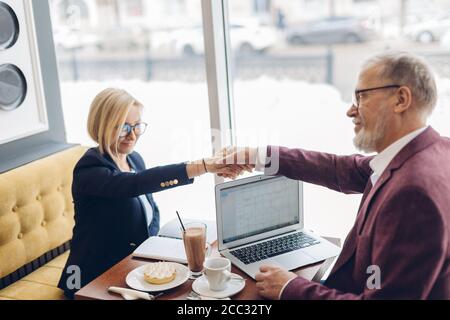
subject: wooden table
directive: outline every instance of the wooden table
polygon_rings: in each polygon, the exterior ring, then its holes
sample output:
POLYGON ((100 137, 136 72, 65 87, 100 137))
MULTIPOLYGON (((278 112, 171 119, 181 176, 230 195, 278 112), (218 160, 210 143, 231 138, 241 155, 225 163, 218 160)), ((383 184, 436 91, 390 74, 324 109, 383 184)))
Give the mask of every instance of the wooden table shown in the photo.
MULTIPOLYGON (((127 288, 125 280, 127 274, 136 268, 153 261, 146 259, 147 260, 135 258, 130 255, 77 292, 75 295, 75 300, 124 300, 120 295, 108 293, 108 288, 112 286, 123 287, 127 288)), ((322 262, 297 269, 294 272, 300 276, 313 281, 320 281, 326 271, 332 264, 336 258, 331 258, 322 262)), ((232 265, 232 272, 236 273, 247 279, 245 288, 239 293, 232 297, 233 300, 261 300, 262 298, 257 293, 255 281, 239 269, 232 265)), ((185 300, 192 289, 192 280, 188 280, 184 284, 165 292, 158 300, 185 300)), ((340 245, 340 240, 336 238, 326 238, 330 241, 337 245, 340 245)), ((217 247, 214 245, 215 249, 213 255, 218 255, 217 247)))

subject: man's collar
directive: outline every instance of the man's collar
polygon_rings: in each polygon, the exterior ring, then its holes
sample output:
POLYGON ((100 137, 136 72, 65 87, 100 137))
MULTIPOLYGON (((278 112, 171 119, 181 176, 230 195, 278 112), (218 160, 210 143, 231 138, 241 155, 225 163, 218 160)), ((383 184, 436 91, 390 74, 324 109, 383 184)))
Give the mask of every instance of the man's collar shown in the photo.
POLYGON ((399 139, 373 158, 370 162, 370 166, 376 176, 380 177, 381 175, 397 154, 409 143, 417 137, 422 133, 429 127, 423 127, 408 134, 399 139))

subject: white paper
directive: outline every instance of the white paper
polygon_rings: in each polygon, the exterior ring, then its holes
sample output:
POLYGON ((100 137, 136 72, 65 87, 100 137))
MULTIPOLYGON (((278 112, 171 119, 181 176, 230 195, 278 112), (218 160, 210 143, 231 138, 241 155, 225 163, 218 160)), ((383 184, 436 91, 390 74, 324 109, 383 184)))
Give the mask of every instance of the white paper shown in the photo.
POLYGON ((169 261, 182 263, 187 264, 187 259, 185 253, 184 245, 182 240, 170 238, 155 236, 156 237, 151 237, 145 241, 134 251, 133 256, 135 257, 153 259, 165 261, 169 261))

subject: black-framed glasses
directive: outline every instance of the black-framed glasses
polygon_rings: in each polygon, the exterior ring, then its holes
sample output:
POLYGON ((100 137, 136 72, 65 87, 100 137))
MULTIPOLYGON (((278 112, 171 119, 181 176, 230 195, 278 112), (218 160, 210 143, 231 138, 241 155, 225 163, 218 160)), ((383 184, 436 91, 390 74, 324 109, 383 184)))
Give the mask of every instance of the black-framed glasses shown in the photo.
POLYGON ((356 90, 354 92, 354 96, 353 94, 352 101, 353 105, 357 108, 359 108, 360 100, 360 94, 363 93, 371 91, 386 89, 396 88, 400 88, 402 86, 398 85, 389 85, 385 86, 377 87, 372 88, 356 90))
POLYGON ((148 124, 143 122, 139 122, 141 123, 136 123, 135 125, 131 125, 127 123, 124 124, 121 129, 119 133, 119 138, 123 138, 127 136, 128 136, 133 130, 136 136, 140 136, 145 133, 145 132, 147 128, 148 124))

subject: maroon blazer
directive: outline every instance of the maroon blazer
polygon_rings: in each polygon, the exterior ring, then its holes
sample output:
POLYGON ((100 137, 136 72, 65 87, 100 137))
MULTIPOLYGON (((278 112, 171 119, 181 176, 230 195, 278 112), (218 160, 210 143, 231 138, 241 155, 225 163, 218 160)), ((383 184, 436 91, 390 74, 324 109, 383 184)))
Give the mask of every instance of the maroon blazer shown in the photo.
MULTIPOLYGON (((355 223, 347 237, 340 255, 329 277, 324 285, 298 277, 290 282, 283 291, 281 299, 450 299, 450 139, 442 137, 432 128, 428 128, 400 151, 391 162, 373 188, 370 181, 371 169, 368 164, 372 158, 358 155, 348 156, 340 156, 297 149, 279 148, 280 159, 278 175, 324 186, 343 193, 364 193, 355 223), (366 282, 373 284, 373 270, 369 266, 378 266, 380 270, 380 288, 370 289, 366 282)), ((272 156, 273 147, 268 147, 268 155, 272 156)))

